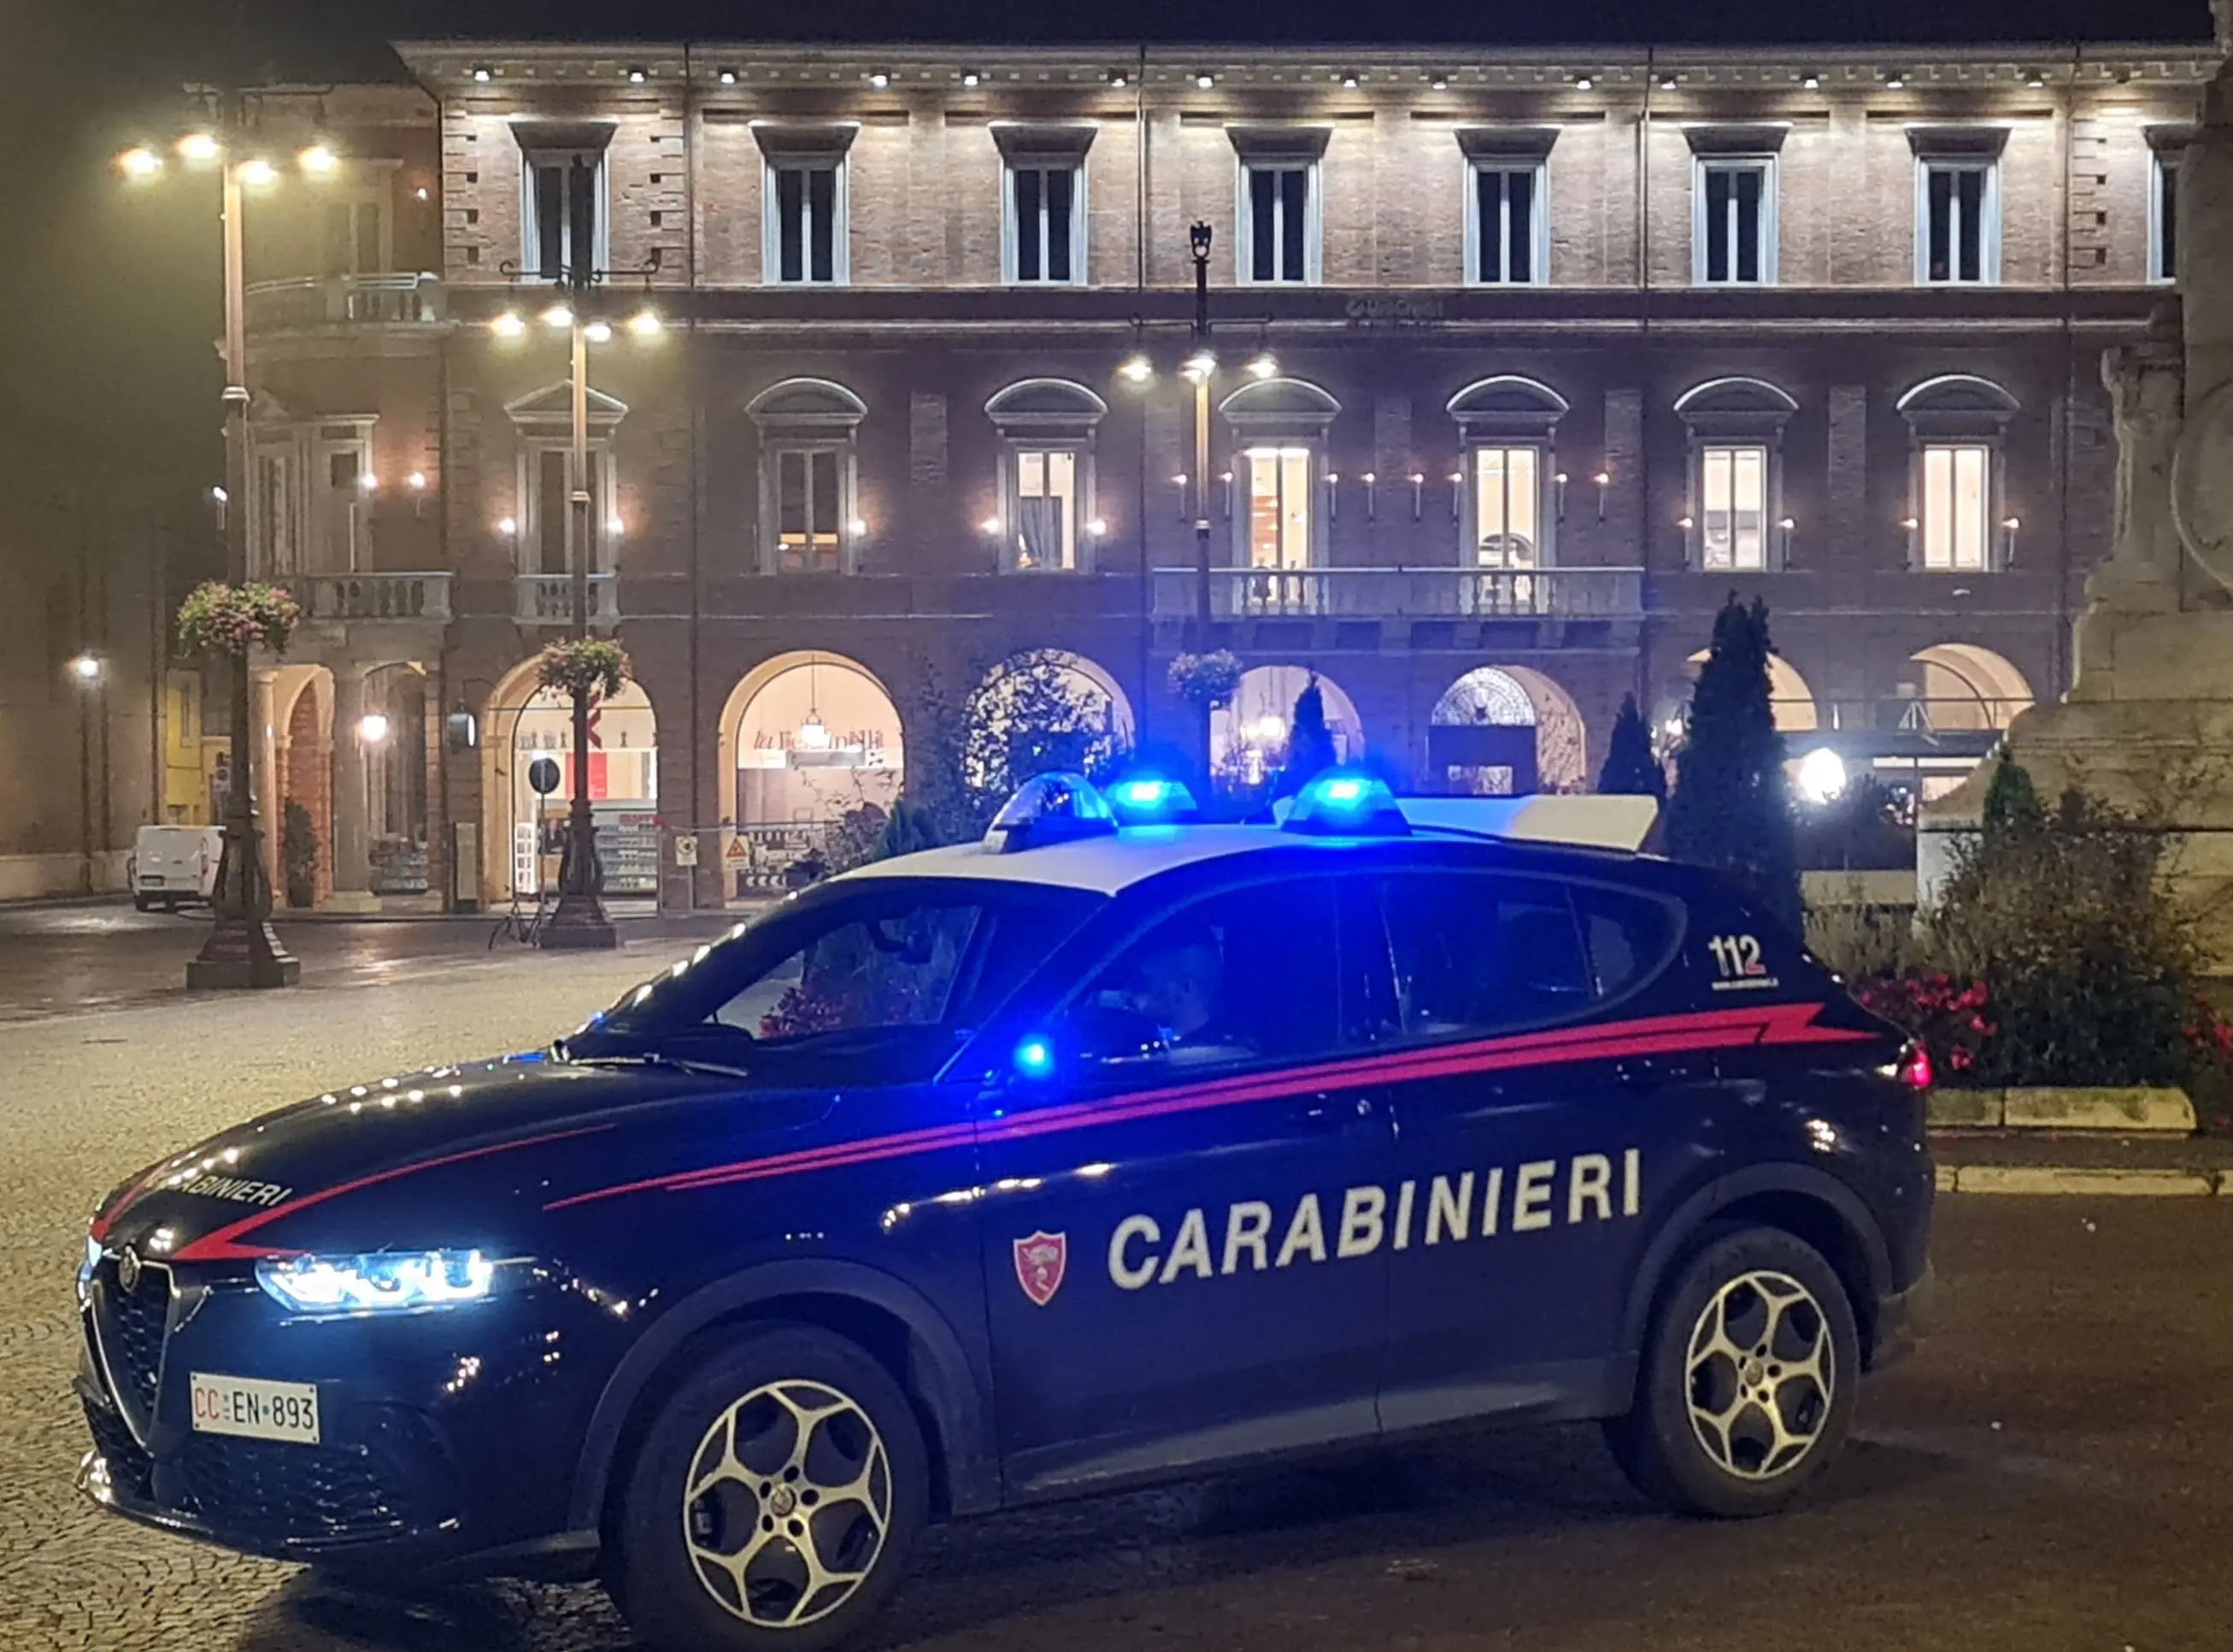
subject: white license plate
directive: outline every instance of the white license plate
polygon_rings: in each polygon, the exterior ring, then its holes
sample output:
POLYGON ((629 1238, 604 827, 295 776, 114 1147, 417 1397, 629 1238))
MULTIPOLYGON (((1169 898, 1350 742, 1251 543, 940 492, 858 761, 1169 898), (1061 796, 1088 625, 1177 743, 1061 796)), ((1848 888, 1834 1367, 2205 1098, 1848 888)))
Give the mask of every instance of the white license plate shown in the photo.
POLYGON ((318 1444, 321 1439, 316 1385, 221 1375, 194 1373, 190 1376, 192 1428, 195 1431, 299 1444, 318 1444))

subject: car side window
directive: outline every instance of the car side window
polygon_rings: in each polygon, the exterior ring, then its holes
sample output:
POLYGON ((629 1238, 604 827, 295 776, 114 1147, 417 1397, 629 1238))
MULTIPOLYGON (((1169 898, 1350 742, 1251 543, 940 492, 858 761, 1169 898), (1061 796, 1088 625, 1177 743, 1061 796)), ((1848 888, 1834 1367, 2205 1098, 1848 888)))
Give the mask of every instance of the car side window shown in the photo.
POLYGON ((1292 1061, 1329 1052, 1340 1044, 1334 891, 1324 879, 1234 889, 1197 901, 1158 920, 1099 971, 1065 1017, 1069 1039, 1086 1069, 1107 1073, 1292 1061))
POLYGON ((1585 1012, 1596 998, 1595 981, 1574 907, 1564 885, 1548 881, 1464 871, 1425 869, 1392 875, 1381 885, 1379 906, 1386 935, 1393 992, 1390 1033, 1404 1037, 1440 1038, 1490 1035, 1558 1022, 1585 1012))
POLYGON ((1602 1001, 1619 998, 1648 983, 1669 960, 1677 940, 1676 914, 1667 903, 1649 896, 1600 886, 1576 884, 1572 890, 1585 940, 1596 997, 1602 1001))

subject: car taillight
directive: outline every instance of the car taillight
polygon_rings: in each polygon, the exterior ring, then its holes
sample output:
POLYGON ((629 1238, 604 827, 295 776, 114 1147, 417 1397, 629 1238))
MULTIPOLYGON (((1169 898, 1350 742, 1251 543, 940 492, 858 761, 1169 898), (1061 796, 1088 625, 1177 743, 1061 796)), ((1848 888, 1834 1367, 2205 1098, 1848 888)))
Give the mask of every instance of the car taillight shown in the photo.
POLYGON ((1904 1050, 1897 1070, 1899 1081, 1917 1093, 1930 1089, 1935 1076, 1930 1053, 1921 1043, 1911 1043, 1904 1050))

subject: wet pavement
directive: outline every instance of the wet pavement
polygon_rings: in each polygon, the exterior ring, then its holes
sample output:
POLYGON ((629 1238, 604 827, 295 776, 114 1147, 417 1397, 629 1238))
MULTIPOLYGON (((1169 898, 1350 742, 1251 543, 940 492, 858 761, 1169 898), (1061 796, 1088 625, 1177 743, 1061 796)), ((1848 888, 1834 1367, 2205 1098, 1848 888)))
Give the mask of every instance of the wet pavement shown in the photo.
MULTIPOLYGON (((1460 1438, 992 1519, 935 1534, 869 1645, 934 1652, 1750 1652, 1787 1645, 1819 1652, 2138 1652, 2233 1647, 2233 1610, 2221 1587, 2233 1531, 2233 1215, 2225 1200, 1955 1198, 1942 1203, 1943 1326, 1920 1354, 1864 1391, 1854 1446, 1814 1499, 1786 1518, 1738 1525, 1676 1520, 1650 1511, 1628 1491, 1589 1428, 1460 1438)), ((186 997, 157 979, 199 940, 127 913, 0 920, 15 1022, 0 1032, 0 1629, 11 1652, 621 1652, 628 1635, 597 1590, 492 1584, 397 1606, 329 1592, 297 1571, 134 1529, 81 1504, 68 1488, 83 1434, 67 1389, 77 1343, 69 1281, 86 1210, 120 1175, 216 1124, 341 1079, 541 1042, 661 964, 673 947, 641 944, 622 955, 488 954, 482 926, 302 927, 307 987, 291 993, 186 997), (47 971, 106 980, 121 1005, 58 1015, 24 988, 22 954, 45 949, 47 971)))

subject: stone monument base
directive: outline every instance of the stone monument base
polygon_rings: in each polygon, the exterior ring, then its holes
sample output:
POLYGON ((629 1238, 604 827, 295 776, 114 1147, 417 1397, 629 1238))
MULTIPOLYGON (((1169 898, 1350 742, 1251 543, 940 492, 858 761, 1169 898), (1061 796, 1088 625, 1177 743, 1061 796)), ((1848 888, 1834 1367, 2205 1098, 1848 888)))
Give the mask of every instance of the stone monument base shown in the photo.
MULTIPOLYGON (((2069 699, 2032 707, 2013 720, 2002 747, 2026 769, 2042 803, 2050 806, 2072 786, 2163 831, 2171 839, 2165 863, 2171 893, 2197 917, 2210 974, 2233 977, 2233 610, 2088 615, 2080 624, 2080 673, 2069 699)), ((1925 807, 1918 824, 1918 904, 1930 907, 1951 867, 1954 845, 1977 830, 1997 759, 1987 758, 1957 789, 1925 807)))

